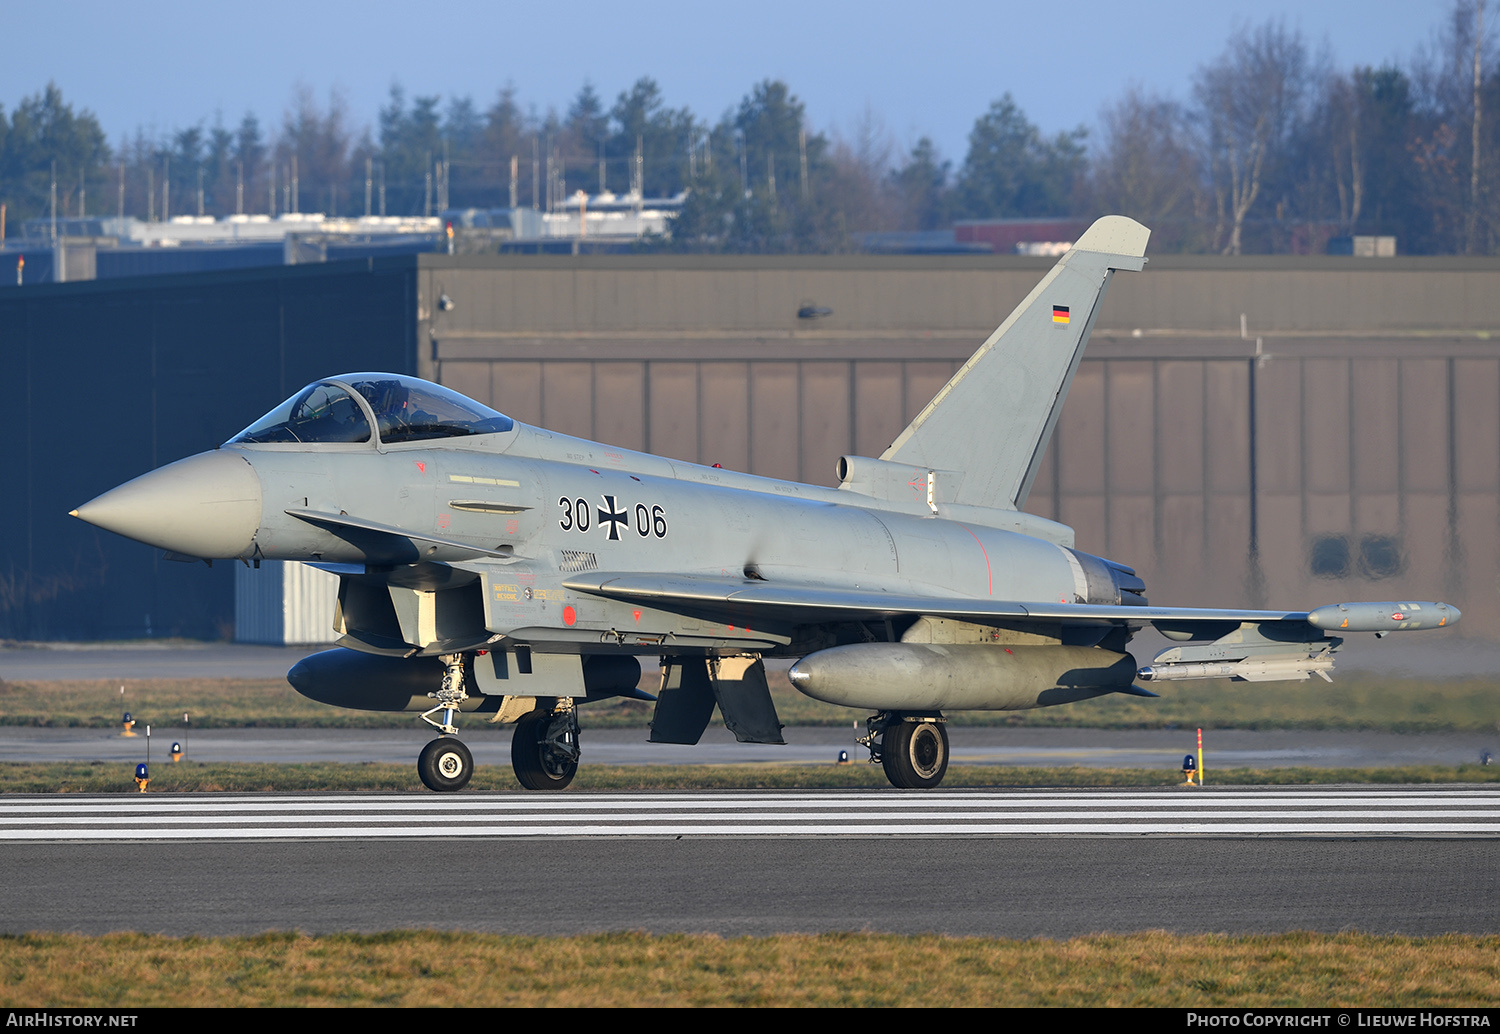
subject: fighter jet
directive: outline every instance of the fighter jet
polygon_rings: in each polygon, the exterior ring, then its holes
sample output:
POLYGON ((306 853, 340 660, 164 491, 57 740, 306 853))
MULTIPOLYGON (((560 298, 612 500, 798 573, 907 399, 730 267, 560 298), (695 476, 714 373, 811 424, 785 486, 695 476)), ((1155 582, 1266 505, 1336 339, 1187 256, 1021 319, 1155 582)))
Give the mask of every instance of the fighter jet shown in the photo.
POLYGON ((528 426, 436 384, 391 373, 351 373, 312 383, 220 447, 149 472, 77 508, 73 516, 184 558, 301 561, 338 574, 337 648, 303 659, 287 676, 300 693, 337 706, 416 713, 440 733, 420 753, 417 772, 431 790, 458 791, 471 779, 473 758, 456 731, 461 715, 513 724, 514 773, 531 790, 566 788, 581 759, 577 707, 614 696, 640 696, 641 655, 661 658, 650 741, 697 743, 716 707, 739 741, 783 742, 763 658, 794 658, 789 681, 806 696, 871 712, 862 742, 896 788, 931 788, 942 782, 950 755, 944 715, 957 710, 1027 710, 1116 693, 1154 696, 1137 681, 1224 678, 1248 681, 1326 679, 1344 634, 1453 626, 1459 610, 1434 602, 1339 603, 1296 612, 1151 606, 1133 568, 1077 549, 1072 528, 1022 511, 1113 273, 1144 268, 1148 229, 1116 215, 1091 226, 880 457, 841 457, 836 489, 776 480, 621 449, 528 426), (1127 649, 1133 634, 1149 625, 1177 643, 1140 668, 1127 649))

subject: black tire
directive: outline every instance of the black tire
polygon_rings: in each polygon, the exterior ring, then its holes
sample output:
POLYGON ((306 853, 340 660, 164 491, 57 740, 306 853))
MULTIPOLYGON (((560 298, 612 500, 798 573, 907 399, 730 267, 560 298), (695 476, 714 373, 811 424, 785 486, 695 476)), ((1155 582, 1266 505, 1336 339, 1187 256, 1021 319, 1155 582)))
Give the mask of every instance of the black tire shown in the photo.
POLYGON ((437 792, 456 792, 465 787, 473 774, 474 766, 471 752, 461 740, 450 736, 442 736, 428 743, 419 754, 417 766, 419 776, 426 787, 437 792))
POLYGON ((930 789, 940 784, 946 772, 949 756, 949 743, 945 727, 942 723, 928 722, 913 722, 901 720, 892 723, 883 733, 881 750, 883 767, 890 783, 895 787, 909 789, 930 789))
POLYGON ((572 782, 577 770, 577 760, 558 760, 544 749, 542 741, 551 720, 551 715, 534 713, 523 717, 517 721, 512 740, 512 759, 515 775, 524 788, 537 791, 557 791, 565 789, 572 782))

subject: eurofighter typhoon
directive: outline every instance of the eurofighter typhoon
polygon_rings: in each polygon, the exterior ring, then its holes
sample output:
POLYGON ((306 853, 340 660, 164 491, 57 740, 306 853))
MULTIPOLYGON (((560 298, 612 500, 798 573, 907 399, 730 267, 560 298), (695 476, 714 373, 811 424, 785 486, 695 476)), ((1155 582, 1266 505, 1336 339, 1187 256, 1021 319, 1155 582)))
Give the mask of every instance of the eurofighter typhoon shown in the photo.
POLYGON ((1074 245, 880 457, 843 456, 835 489, 775 480, 628 451, 529 427, 436 384, 388 373, 354 373, 314 382, 219 448, 175 462, 109 491, 72 512, 87 522, 186 558, 303 561, 338 575, 337 648, 305 658, 287 676, 303 695, 341 707, 414 713, 439 731, 417 760, 421 781, 434 791, 459 791, 473 774, 472 754, 456 735, 461 714, 514 725, 512 756, 517 779, 534 791, 566 788, 581 758, 577 707, 612 696, 639 696, 640 655, 660 657, 662 678, 651 724, 652 743, 697 743, 716 707, 739 741, 783 743, 762 658, 795 658, 789 680, 806 696, 871 712, 863 742, 897 788, 936 787, 949 763, 946 712, 1031 709, 1116 693, 1154 696, 1136 681, 1223 678, 1251 681, 1325 679, 1344 634, 1453 626, 1459 610, 1433 602, 1344 603, 1291 612, 1151 606, 1132 567, 1076 549, 1071 528, 1022 512, 1113 272, 1142 270, 1149 230, 1124 216, 1102 217, 1074 245), (1134 632, 1149 625, 1177 643, 1140 668, 1127 649, 1134 632))

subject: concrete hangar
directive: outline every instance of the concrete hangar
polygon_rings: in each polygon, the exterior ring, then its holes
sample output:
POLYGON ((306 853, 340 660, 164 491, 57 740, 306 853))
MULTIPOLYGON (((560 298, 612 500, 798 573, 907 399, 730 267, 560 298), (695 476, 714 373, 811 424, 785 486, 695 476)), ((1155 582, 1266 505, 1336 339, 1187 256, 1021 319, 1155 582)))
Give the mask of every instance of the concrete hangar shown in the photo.
MULTIPOLYGON (((838 455, 877 455, 1050 266, 1052 258, 966 255, 920 256, 420 255, 47 285, 0 290, 0 374, 10 440, 0 457, 8 504, 0 509, 0 638, 228 637, 235 630, 235 566, 178 563, 66 517, 67 510, 126 478, 223 441, 309 381, 332 373, 382 368, 438 380, 526 422, 619 445, 779 477, 832 484, 838 455)), ((1080 547, 1137 566, 1152 596, 1181 605, 1301 606, 1344 599, 1443 598, 1464 609, 1464 634, 1483 637, 1500 622, 1500 348, 1500 261, 1485 258, 1157 257, 1143 274, 1115 280, 1028 509, 1075 526, 1080 547)))

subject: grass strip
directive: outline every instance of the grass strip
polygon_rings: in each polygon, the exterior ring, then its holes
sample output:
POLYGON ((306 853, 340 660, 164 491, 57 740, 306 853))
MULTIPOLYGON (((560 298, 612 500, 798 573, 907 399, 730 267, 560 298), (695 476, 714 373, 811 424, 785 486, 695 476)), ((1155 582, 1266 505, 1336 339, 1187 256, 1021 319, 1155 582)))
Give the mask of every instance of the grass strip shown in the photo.
POLYGON ((1059 941, 845 933, 759 937, 617 933, 552 937, 408 931, 379 934, 306 935, 275 932, 251 937, 183 938, 127 933, 103 935, 37 934, 0 937, 0 1004, 8 1008, 239 1006, 768 1006, 1395 1007, 1492 1006, 1500 977, 1500 937, 1456 935, 1419 937, 1300 933, 1237 936, 1167 934, 1094 935, 1059 941))
MULTIPOLYGON (((848 765, 776 763, 735 765, 581 765, 569 792, 615 791, 888 788, 882 768, 862 762, 848 765)), ((365 791, 374 792, 425 792, 412 765, 385 763, 183 763, 153 762, 148 793, 365 791)), ((1413 785, 1500 782, 1500 766, 1461 765, 1359 769, 1290 768, 1212 770, 1209 784, 1281 786, 1359 784, 1413 785)), ((1170 770, 1116 769, 1079 767, 1029 768, 994 765, 957 765, 949 768, 943 788, 1166 787, 1182 784, 1181 773, 1170 770)), ((133 763, 107 762, 7 763, 0 763, 0 793, 137 793, 133 763)), ((508 766, 478 766, 468 789, 481 791, 524 792, 508 766)))
MULTIPOLYGON (((1329 685, 1323 682, 1247 684, 1213 681, 1156 684, 1160 699, 1112 695, 1065 706, 1018 712, 956 712, 949 717, 953 724, 1039 727, 1134 728, 1342 729, 1399 732, 1500 732, 1500 712, 1492 680, 1431 681, 1350 674, 1329 685)), ((283 679, 160 679, 0 683, 0 725, 107 728, 118 725, 123 711, 130 711, 140 726, 150 723, 163 732, 181 727, 185 711, 195 728, 258 727, 411 728, 416 718, 411 714, 355 711, 323 705, 298 695, 283 679)), ((862 722, 868 712, 821 703, 792 690, 782 671, 770 674, 773 698, 782 722, 790 726, 846 726, 862 722)), ((585 728, 645 727, 651 718, 650 703, 613 699, 585 705, 579 711, 585 728)))

